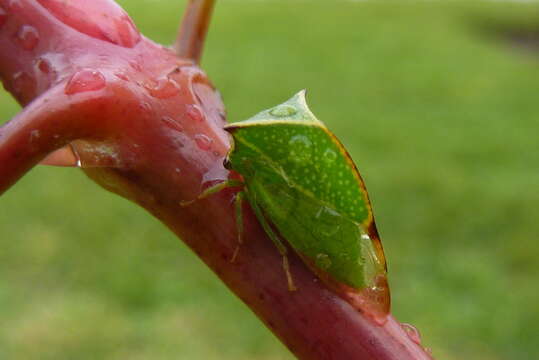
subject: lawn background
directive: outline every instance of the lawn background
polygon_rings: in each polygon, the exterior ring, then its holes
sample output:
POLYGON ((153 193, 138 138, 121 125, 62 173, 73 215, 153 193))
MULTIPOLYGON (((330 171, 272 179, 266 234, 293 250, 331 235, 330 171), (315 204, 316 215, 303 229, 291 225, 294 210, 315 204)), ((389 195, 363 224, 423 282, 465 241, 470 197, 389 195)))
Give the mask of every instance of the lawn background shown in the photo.
MULTIPOLYGON (((539 145, 539 51, 539 7, 538 3, 385 1, 219 1, 202 65, 224 96, 231 122, 244 119, 260 110, 284 101, 299 89, 307 88, 313 110, 348 147, 366 180, 389 263, 394 315, 402 321, 413 323, 422 331, 424 344, 432 348, 437 359, 539 359, 539 145)), ((76 170, 38 166, 0 199, 0 359, 71 359, 194 359, 249 359, 266 360, 289 359, 293 357, 179 240, 143 210, 97 187, 76 170)), ((125 0, 121 2, 147 37, 163 43, 172 43, 185 2, 172 0, 125 0)), ((6 92, 0 92, 0 122, 11 118, 20 109, 6 92)))

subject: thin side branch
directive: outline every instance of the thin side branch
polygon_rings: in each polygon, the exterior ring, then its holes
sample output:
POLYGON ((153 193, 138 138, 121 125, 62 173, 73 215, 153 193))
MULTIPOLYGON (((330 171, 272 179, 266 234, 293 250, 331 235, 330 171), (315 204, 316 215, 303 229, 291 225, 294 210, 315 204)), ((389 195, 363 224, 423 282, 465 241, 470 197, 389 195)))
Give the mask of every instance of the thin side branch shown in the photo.
POLYGON ((187 6, 187 9, 184 15, 174 47, 175 50, 178 55, 183 58, 192 59, 195 63, 199 64, 202 54, 205 40, 215 2, 215 0, 190 0, 187 6))

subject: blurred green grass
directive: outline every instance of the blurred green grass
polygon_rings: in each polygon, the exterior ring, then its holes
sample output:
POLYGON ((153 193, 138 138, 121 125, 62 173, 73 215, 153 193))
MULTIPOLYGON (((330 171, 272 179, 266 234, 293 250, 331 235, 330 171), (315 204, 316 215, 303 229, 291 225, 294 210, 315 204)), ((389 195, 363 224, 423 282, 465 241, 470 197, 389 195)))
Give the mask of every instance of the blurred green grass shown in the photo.
MULTIPOLYGON (((240 120, 282 101, 301 88, 307 88, 313 111, 345 142, 367 182, 389 262, 395 316, 416 325, 438 359, 536 359, 539 355, 539 220, 539 155, 536 137, 539 131, 539 58, 486 33, 484 25, 523 26, 539 25, 538 5, 478 2, 220 1, 216 10, 203 65, 223 95, 232 121, 240 120)), ((0 359, 292 359, 291 355, 179 240, 141 209, 100 189, 76 170, 37 167, 0 199, 0 359)), ((120 2, 147 36, 165 44, 172 42, 185 1, 125 0, 120 2)), ((0 92, 0 120, 7 120, 19 110, 6 92, 0 92)))

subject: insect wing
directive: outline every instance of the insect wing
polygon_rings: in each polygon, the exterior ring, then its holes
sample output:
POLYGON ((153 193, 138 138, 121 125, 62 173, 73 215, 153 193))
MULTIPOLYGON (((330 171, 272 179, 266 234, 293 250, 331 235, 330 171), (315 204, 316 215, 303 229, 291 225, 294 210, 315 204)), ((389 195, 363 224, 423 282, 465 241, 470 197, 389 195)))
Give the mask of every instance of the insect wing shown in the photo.
POLYGON ((340 214, 336 210, 296 189, 290 187, 284 179, 279 184, 273 177, 270 183, 265 181, 266 176, 255 176, 247 184, 249 200, 256 202, 270 222, 275 226, 279 233, 306 262, 316 272, 323 277, 328 275, 335 280, 356 289, 375 286, 375 278, 379 275, 385 275, 385 268, 382 260, 377 257, 372 241, 363 229, 361 225, 340 214))

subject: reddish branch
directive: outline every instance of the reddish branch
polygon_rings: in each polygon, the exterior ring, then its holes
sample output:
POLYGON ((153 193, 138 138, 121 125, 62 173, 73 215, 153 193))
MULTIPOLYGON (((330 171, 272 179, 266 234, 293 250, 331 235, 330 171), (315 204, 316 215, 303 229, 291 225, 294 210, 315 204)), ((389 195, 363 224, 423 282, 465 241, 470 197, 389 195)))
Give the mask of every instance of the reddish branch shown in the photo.
POLYGON ((181 25, 177 39, 174 46, 175 51, 179 57, 190 58, 199 63, 203 49, 204 43, 215 2, 215 0, 190 0, 181 25))
POLYGON ((426 359, 430 358, 391 315, 383 325, 377 324, 327 289, 295 256, 290 256, 291 269, 298 291, 289 293, 281 266, 281 257, 248 210, 245 221, 245 239, 235 262, 230 262, 237 240, 231 191, 221 193, 187 207, 181 207, 179 202, 195 198, 203 187, 230 176, 221 165, 229 146, 229 139, 223 131, 224 109, 218 93, 206 76, 196 65, 200 56, 213 1, 191 1, 176 47, 181 56, 141 36, 127 15, 112 0, 0 0, 0 75, 5 86, 24 107, 21 113, 0 129, 0 195, 55 149, 65 148, 47 161, 58 163, 72 160, 76 154, 84 172, 101 186, 139 204, 166 224, 227 284, 291 350, 299 359, 426 359), (74 151, 65 150, 68 144, 74 151))

